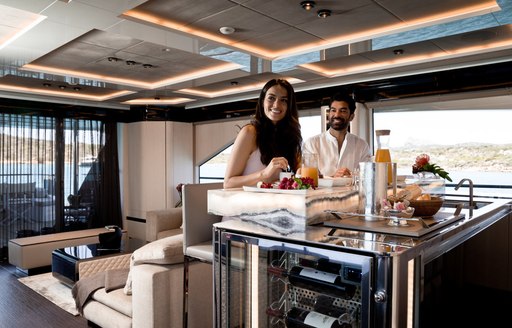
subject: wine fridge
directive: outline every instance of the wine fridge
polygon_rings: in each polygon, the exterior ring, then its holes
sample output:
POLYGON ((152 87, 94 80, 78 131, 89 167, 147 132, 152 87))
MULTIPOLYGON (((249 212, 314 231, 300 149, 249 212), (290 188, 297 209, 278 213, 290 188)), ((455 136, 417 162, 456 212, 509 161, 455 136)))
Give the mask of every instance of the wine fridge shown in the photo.
POLYGON ((339 327, 350 328, 374 326, 370 323, 375 302, 374 297, 375 289, 380 287, 375 285, 372 273, 375 269, 375 259, 370 255, 344 252, 321 245, 302 243, 292 240, 265 238, 258 236, 214 228, 214 241, 216 257, 214 266, 215 278, 216 323, 218 327, 339 327))

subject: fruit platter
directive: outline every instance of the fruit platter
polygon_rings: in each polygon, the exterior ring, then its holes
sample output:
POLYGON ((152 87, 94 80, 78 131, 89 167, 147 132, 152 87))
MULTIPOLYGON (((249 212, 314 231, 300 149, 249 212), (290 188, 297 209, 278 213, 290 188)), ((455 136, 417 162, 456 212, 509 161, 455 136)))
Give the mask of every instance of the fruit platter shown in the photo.
POLYGON ((314 182, 312 178, 308 177, 291 176, 290 178, 284 177, 280 180, 273 183, 267 183, 261 181, 257 183, 256 187, 252 186, 243 186, 243 191, 259 192, 289 194, 305 194, 309 191, 318 189, 314 186, 314 182))

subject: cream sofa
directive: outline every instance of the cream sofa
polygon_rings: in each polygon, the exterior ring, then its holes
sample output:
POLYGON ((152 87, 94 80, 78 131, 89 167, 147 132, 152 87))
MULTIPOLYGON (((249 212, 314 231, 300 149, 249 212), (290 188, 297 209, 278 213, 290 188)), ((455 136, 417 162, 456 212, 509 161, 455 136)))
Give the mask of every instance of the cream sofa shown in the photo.
MULTIPOLYGON (((170 235, 153 241, 134 251, 133 253, 94 259, 80 263, 79 268, 80 280, 92 277, 100 272, 115 269, 130 268, 126 287, 107 292, 105 288, 101 288, 92 293, 90 298, 83 307, 83 316, 89 321, 104 328, 115 327, 182 327, 183 313, 183 235, 171 231, 170 235), (131 295, 126 294, 131 285, 131 295)), ((189 327, 211 327, 213 323, 213 295, 204 295, 204 290, 212 290, 213 279, 211 270, 204 269, 207 264, 197 262, 190 265, 190 274, 196 283, 189 288, 189 327)), ((147 212, 147 239, 150 240, 156 237, 160 232, 168 230, 180 231, 181 221, 176 219, 177 211, 175 209, 160 211, 147 212), (173 225, 163 223, 173 221, 173 225)))
POLYGON ((182 208, 172 208, 168 209, 149 211, 146 214, 146 241, 149 242, 171 236, 182 234, 182 208))

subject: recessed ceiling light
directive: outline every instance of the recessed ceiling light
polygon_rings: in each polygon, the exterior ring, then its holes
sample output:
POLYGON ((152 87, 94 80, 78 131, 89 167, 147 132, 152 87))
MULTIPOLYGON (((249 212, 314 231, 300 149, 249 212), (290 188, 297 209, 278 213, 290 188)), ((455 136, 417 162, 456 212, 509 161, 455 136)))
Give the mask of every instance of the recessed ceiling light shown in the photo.
POLYGON ((153 65, 149 64, 143 64, 143 66, 142 64, 143 68, 153 68, 153 65))
POLYGON ((126 62, 126 66, 127 65, 131 66, 136 65, 136 62, 131 60, 127 60, 126 62))
POLYGON ((405 52, 404 51, 403 49, 397 49, 393 50, 393 53, 396 55, 401 55, 405 52))
POLYGON ((82 89, 80 87, 76 86, 72 88, 74 89, 72 90, 79 91, 82 89))
POLYGON ((59 89, 63 90, 67 88, 66 87, 65 85, 59 85, 59 87, 58 85, 59 89))
POLYGON ((108 61, 112 62, 116 62, 120 60, 119 58, 113 57, 108 57, 108 59, 107 57, 108 61))
POLYGON ((303 9, 308 10, 308 11, 315 7, 315 1, 303 1, 299 4, 301 5, 303 9))
POLYGON ((51 87, 51 83, 43 83, 43 86, 48 88, 51 87))
POLYGON ((233 86, 239 85, 238 84, 238 82, 236 81, 232 81, 229 83, 233 86))
POLYGON ((223 26, 225 27, 220 27, 219 30, 222 34, 227 35, 233 34, 235 32, 235 28, 228 26, 223 26))
POLYGON ((317 13, 318 17, 322 18, 326 18, 330 16, 331 16, 331 11, 327 9, 320 9, 322 10, 318 10, 317 13))

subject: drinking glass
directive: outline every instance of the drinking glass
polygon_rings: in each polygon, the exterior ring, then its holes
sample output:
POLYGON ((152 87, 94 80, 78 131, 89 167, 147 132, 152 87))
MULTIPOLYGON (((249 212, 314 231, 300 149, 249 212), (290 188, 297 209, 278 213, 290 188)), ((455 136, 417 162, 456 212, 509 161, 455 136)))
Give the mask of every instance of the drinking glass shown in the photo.
POLYGON ((312 153, 303 153, 301 172, 301 176, 304 177, 309 177, 313 179, 316 188, 318 185, 318 178, 319 174, 318 171, 318 154, 312 153))

